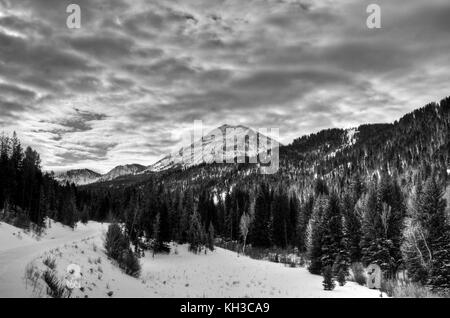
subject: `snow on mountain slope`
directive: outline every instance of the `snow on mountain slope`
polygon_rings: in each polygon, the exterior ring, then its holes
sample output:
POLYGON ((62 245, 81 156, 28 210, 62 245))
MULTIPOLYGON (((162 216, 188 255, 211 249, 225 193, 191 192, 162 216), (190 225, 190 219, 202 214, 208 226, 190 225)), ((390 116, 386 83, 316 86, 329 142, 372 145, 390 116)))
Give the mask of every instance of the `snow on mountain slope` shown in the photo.
POLYGON ((129 165, 118 166, 114 168, 106 174, 101 177, 99 181, 110 181, 122 176, 129 175, 135 175, 145 170, 146 168, 145 166, 137 164, 127 164, 129 165))
POLYGON ((67 183, 65 182, 73 183, 77 185, 84 185, 92 183, 97 182, 101 176, 101 174, 100 174, 88 169, 77 169, 75 170, 71 170, 57 174, 55 175, 55 179, 61 183, 67 183))
POLYGON ((329 153, 327 155, 328 158, 337 156, 336 155, 336 154, 345 149, 354 145, 357 141, 357 137, 358 132, 357 128, 349 128, 351 129, 346 129, 342 138, 342 143, 340 146, 329 153))
POLYGON ((135 164, 130 164, 126 165, 117 166, 107 173, 103 175, 88 169, 71 170, 55 175, 55 179, 61 183, 69 182, 78 185, 85 185, 94 183, 99 182, 110 181, 122 176, 129 175, 135 175, 141 172, 147 168, 143 165, 135 164))
POLYGON ((236 126, 226 125, 222 125, 188 146, 186 146, 177 151, 170 154, 154 164, 148 167, 146 171, 161 171, 176 167, 191 167, 202 163, 225 162, 233 162, 235 158, 253 158, 262 153, 266 153, 268 149, 281 146, 278 142, 250 128, 240 125, 236 126))

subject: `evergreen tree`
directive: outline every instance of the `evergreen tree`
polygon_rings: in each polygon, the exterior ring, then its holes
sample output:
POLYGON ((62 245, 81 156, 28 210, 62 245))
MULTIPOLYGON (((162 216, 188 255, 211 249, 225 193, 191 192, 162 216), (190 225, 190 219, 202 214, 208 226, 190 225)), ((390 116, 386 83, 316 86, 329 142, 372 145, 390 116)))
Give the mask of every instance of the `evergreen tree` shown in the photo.
POLYGON ((312 274, 321 274, 322 270, 322 260, 323 252, 322 248, 323 234, 323 229, 322 227, 325 211, 328 205, 328 198, 324 196, 319 196, 315 202, 313 212, 308 225, 307 234, 307 244, 308 254, 310 262, 308 269, 312 274))
POLYGON ((405 213, 405 209, 403 196, 396 180, 393 180, 385 174, 378 185, 374 184, 369 191, 368 197, 366 198, 363 222, 363 230, 362 249, 363 255, 362 259, 365 265, 372 263, 378 264, 381 268, 386 276, 390 277, 394 276, 397 270, 402 263, 401 245, 402 241, 403 224, 405 213))
POLYGON ((269 188, 267 184, 263 183, 259 187, 255 203, 255 215, 251 230, 251 240, 253 246, 262 247, 269 247, 271 243, 270 232, 270 224, 271 194, 269 188))
POLYGON ((286 248, 288 241, 288 233, 289 213, 289 199, 287 195, 281 186, 274 195, 271 205, 272 225, 271 224, 272 232, 272 240, 274 245, 282 248, 286 248))
POLYGON ((324 267, 323 272, 323 284, 324 290, 332 291, 335 287, 335 283, 334 281, 332 267, 329 265, 328 265, 324 267))
POLYGON ((427 242, 432 254, 432 258, 431 263, 428 282, 434 289, 450 291, 450 229, 448 217, 445 210, 446 206, 446 202, 443 198, 443 191, 441 187, 432 176, 427 182, 422 196, 419 220, 424 230, 427 242))
POLYGON ((207 242, 208 248, 212 251, 214 251, 214 247, 215 233, 214 228, 212 224, 213 223, 210 223, 208 229, 208 234, 207 232, 208 237, 207 242))
POLYGON ((190 218, 190 225, 188 235, 189 250, 194 253, 196 254, 200 252, 204 244, 204 241, 205 235, 203 231, 203 228, 201 224, 199 213, 195 210, 194 211, 190 218))
POLYGON ((344 227, 347 240, 348 250, 351 263, 360 261, 361 257, 361 247, 360 247, 362 235, 361 226, 361 215, 363 214, 363 210, 361 201, 355 204, 351 195, 347 193, 344 196, 342 207, 344 219, 344 227))

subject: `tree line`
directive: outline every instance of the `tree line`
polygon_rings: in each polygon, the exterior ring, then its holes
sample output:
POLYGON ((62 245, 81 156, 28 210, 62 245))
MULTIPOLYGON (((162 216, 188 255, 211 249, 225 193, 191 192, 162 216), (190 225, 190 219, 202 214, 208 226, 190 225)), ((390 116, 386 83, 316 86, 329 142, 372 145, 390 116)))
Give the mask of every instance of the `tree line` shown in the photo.
POLYGON ((44 228, 44 221, 47 216, 66 225, 73 226, 82 216, 77 208, 76 199, 76 186, 67 184, 61 185, 55 181, 52 174, 44 173, 41 168, 41 162, 39 154, 30 147, 23 148, 21 143, 15 132, 11 137, 4 134, 0 136, 0 218, 21 227, 26 227, 33 223, 39 231, 44 228))

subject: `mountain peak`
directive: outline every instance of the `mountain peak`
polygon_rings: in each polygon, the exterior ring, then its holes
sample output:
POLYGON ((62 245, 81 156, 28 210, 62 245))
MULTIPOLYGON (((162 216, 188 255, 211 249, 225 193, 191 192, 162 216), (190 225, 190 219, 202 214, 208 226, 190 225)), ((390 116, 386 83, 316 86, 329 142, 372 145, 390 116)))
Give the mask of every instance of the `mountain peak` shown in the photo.
POLYGON ((205 135, 199 140, 190 145, 184 147, 166 156, 162 159, 149 167, 146 171, 161 171, 176 167, 189 167, 205 163, 212 163, 216 161, 216 158, 223 158, 223 162, 233 161, 236 158, 255 157, 259 154, 268 150, 268 145, 261 143, 251 144, 250 140, 255 141, 259 140, 263 137, 270 142, 270 146, 274 146, 278 147, 280 143, 248 127, 241 125, 234 125, 224 124, 212 130, 209 134, 205 135), (234 147, 236 140, 245 141, 245 147, 234 147), (221 134, 223 138, 216 137, 221 134))
POLYGON ((63 172, 59 173, 55 175, 55 179, 60 182, 63 183, 69 182, 70 183, 74 183, 77 185, 83 185, 93 183, 97 181, 98 181, 101 176, 102 175, 89 169, 72 169, 74 170, 70 170, 63 172))

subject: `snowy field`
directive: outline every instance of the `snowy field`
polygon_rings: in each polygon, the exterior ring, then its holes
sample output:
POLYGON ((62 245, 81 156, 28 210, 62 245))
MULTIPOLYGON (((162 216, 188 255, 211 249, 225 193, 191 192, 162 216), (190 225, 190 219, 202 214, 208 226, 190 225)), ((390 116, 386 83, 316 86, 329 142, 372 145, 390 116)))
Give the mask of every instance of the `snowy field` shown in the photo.
POLYGON ((134 278, 126 275, 105 256, 103 248, 103 238, 107 226, 90 221, 87 225, 78 225, 75 231, 55 223, 40 240, 16 228, 4 223, 0 223, 0 297, 46 297, 46 288, 42 278, 34 283, 24 277, 27 269, 27 277, 48 269, 43 261, 48 258, 56 260, 56 275, 63 281, 68 264, 80 264, 83 273, 82 288, 74 291, 70 297, 188 297, 289 297, 379 297, 379 292, 350 282, 343 287, 338 286, 332 291, 324 291, 322 287, 322 277, 310 274, 305 268, 290 268, 278 263, 256 260, 219 248, 207 254, 195 255, 189 252, 186 245, 172 246, 171 255, 157 255, 153 258, 150 252, 141 259, 142 273, 139 279, 134 278))

